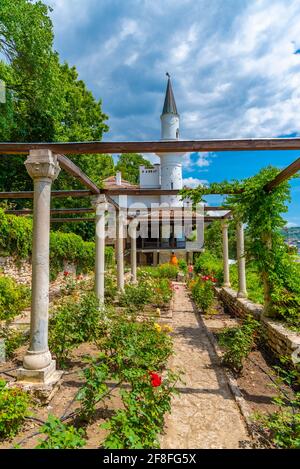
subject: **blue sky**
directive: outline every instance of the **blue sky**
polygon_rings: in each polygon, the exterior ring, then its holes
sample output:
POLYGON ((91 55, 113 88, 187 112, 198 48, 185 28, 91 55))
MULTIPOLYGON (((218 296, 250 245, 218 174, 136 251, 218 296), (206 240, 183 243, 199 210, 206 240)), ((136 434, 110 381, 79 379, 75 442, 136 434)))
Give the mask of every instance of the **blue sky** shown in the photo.
MULTIPOLYGON (((102 98, 104 111, 108 114, 110 130, 104 140, 157 140, 160 135, 160 115, 163 103, 166 82, 165 71, 171 74, 175 96, 181 120, 181 139, 214 138, 272 137, 300 134, 300 0, 60 0, 46 0, 47 4, 53 7, 52 17, 55 31, 55 46, 62 59, 77 67, 80 75, 97 98, 102 98)), ((270 163, 282 168, 298 157, 300 152, 280 152, 227 152, 216 154, 199 153, 184 155, 183 164, 185 183, 194 186, 203 181, 220 181, 224 179, 248 177, 270 163)), ((292 201, 286 219, 291 226, 300 226, 300 180, 292 181, 292 201)), ((151 161, 157 161, 155 155, 147 155, 151 161)))

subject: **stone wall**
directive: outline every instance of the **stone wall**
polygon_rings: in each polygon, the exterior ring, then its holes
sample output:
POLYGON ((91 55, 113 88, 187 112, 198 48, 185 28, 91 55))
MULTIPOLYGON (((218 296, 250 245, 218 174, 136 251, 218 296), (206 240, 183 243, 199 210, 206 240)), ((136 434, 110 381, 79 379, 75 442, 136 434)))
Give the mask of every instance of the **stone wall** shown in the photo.
POLYGON ((0 257, 0 270, 3 274, 12 278, 19 283, 23 284, 30 285, 31 281, 31 264, 29 261, 25 260, 20 261, 15 259, 12 257, 0 257))
POLYGON ((252 314, 256 319, 260 318, 263 308, 263 306, 259 304, 256 304, 251 301, 247 299, 241 298, 237 298, 237 293, 234 289, 222 287, 216 289, 218 294, 219 299, 223 302, 231 314, 243 318, 247 316, 248 314, 252 314))
POLYGON ((300 335, 293 332, 286 328, 280 321, 276 321, 269 318, 262 318, 263 305, 256 304, 247 299, 237 298, 237 292, 230 288, 221 287, 223 288, 216 288, 217 294, 219 298, 223 303, 228 312, 238 317, 243 318, 250 314, 262 322, 265 340, 266 345, 269 349, 276 357, 293 355, 294 358, 300 357, 300 335))
MULTIPOLYGON (((32 271, 31 264, 29 260, 24 260, 20 261, 12 257, 0 257, 0 271, 5 275, 13 278, 16 282, 30 286, 31 282, 31 275, 32 271)), ((76 266, 66 261, 65 261, 63 270, 75 274, 76 272, 76 266)))

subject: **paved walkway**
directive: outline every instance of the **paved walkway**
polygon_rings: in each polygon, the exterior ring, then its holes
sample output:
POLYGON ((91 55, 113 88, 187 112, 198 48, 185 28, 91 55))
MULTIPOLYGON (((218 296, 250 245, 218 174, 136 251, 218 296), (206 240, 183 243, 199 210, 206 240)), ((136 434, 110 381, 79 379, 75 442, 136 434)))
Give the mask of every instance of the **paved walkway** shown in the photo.
POLYGON ((243 441, 250 440, 237 405, 229 389, 224 372, 218 364, 217 358, 207 336, 205 327, 199 315, 195 313, 184 284, 176 283, 177 289, 175 293, 172 326, 174 330, 174 337, 175 355, 172 359, 170 365, 172 369, 180 369, 184 372, 183 379, 184 383, 179 384, 180 395, 173 397, 172 412, 166 419, 166 433, 161 438, 161 448, 167 449, 216 448, 238 448, 243 447, 243 441))

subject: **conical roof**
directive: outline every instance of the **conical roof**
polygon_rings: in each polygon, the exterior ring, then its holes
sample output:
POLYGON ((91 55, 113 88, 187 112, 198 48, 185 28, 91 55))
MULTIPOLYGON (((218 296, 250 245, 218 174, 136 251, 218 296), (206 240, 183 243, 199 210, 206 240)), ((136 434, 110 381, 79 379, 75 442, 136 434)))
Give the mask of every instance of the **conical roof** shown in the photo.
POLYGON ((174 114, 178 115, 178 113, 174 96, 172 88, 171 81, 169 74, 167 74, 168 78, 167 86, 164 104, 162 114, 174 114))

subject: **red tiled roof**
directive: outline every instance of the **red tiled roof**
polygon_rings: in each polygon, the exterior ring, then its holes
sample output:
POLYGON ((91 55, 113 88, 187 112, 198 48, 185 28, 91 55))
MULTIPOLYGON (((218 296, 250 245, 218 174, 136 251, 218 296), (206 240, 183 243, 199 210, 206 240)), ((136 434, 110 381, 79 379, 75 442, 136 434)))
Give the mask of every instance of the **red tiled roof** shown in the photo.
POLYGON ((109 189, 128 188, 133 188, 131 189, 139 188, 139 186, 137 185, 135 185, 126 180, 122 178, 121 182, 121 186, 116 183, 116 176, 111 176, 103 180, 103 183, 104 189, 109 189))

